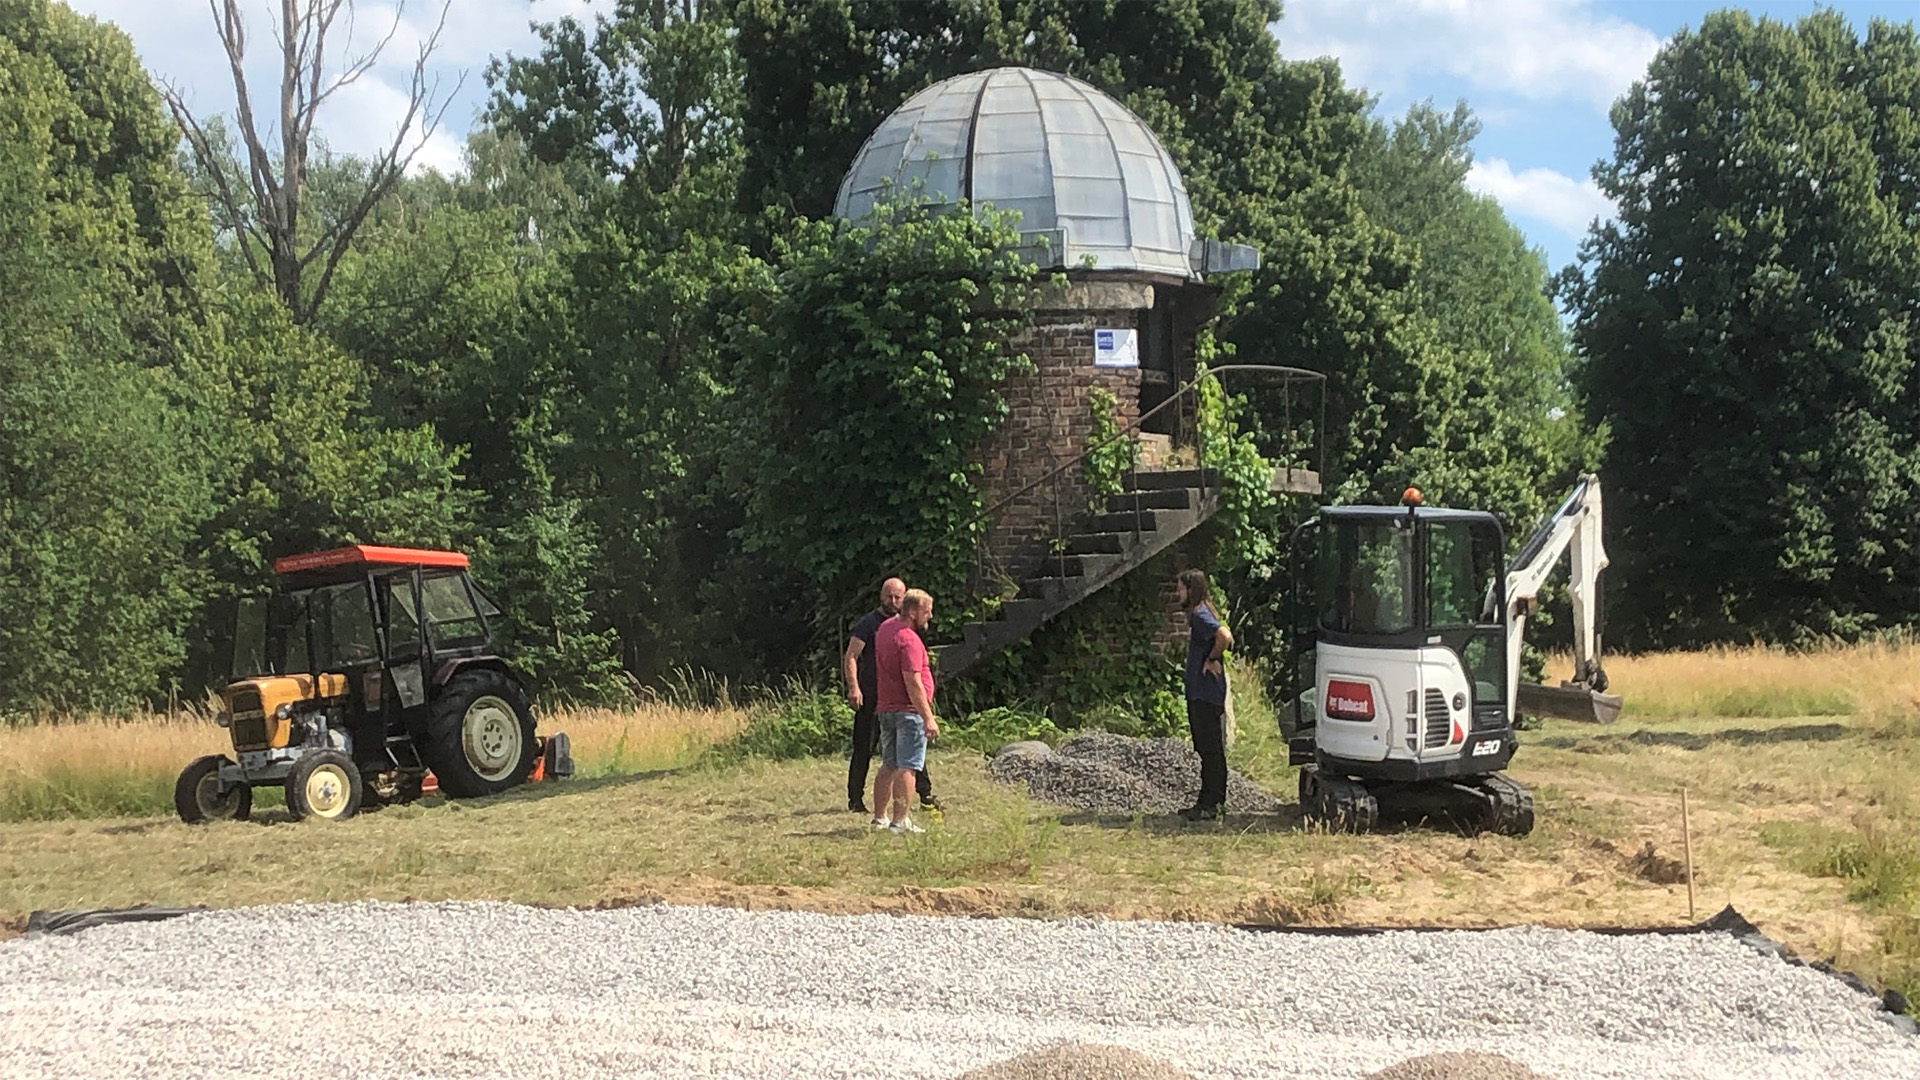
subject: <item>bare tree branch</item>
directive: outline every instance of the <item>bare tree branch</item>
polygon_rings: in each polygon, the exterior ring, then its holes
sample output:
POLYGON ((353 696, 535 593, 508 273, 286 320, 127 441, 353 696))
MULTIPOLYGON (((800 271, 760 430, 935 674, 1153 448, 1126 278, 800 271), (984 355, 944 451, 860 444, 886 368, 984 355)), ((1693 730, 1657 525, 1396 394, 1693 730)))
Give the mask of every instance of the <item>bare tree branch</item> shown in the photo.
POLYGON ((445 0, 436 27, 419 49, 412 72, 407 113, 395 134, 394 141, 380 156, 357 204, 303 260, 303 266, 324 250, 325 262, 316 294, 323 296, 347 247, 347 241, 377 204, 402 178, 415 157, 436 132, 447 109, 465 78, 464 72, 455 88, 433 105, 438 83, 427 81, 426 66, 444 30, 452 0, 445 0), (432 114, 421 119, 419 137, 402 153, 410 129, 424 111, 432 114))
POLYGON ((426 69, 444 31, 453 0, 444 0, 435 28, 420 46, 413 68, 407 108, 391 143, 374 156, 361 189, 345 213, 325 226, 310 246, 300 243, 313 132, 320 109, 335 93, 372 71, 401 26, 406 0, 401 0, 391 25, 373 47, 352 57, 329 78, 327 60, 329 41, 345 12, 347 45, 351 49, 356 14, 353 0, 281 0, 272 32, 280 63, 277 158, 268 148, 276 130, 260 128, 244 70, 247 38, 240 0, 207 0, 235 90, 238 133, 244 144, 252 211, 241 196, 231 161, 224 159, 174 87, 164 87, 166 99, 192 154, 212 180, 216 200, 239 232, 243 254, 254 277, 272 286, 298 322, 310 322, 324 299, 336 269, 356 233, 378 203, 402 180, 415 157, 437 131, 454 94, 440 95, 438 81, 428 79, 426 69), (267 253, 263 266, 250 239, 267 253), (317 263, 321 269, 317 281, 308 274, 317 263))
POLYGON ((217 153, 201 124, 193 117, 177 87, 169 83, 161 83, 162 96, 187 139, 192 153, 203 169, 213 180, 216 196, 229 219, 238 231, 237 243, 252 273, 257 277, 265 277, 248 237, 265 247, 267 242, 253 214, 249 214, 236 194, 223 155, 217 153))

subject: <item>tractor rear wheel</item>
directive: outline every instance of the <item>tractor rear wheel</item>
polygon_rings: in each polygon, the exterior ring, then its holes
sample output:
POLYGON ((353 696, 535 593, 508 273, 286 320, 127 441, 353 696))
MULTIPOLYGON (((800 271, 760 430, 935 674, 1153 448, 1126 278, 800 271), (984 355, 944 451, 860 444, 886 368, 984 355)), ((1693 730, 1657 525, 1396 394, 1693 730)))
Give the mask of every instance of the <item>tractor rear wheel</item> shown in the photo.
POLYGON ((311 818, 330 821, 350 819, 358 810, 364 795, 364 783, 357 765, 344 754, 329 750, 314 750, 304 754, 296 760, 286 779, 286 803, 289 813, 296 821, 311 818))
POLYGON ((176 783, 174 797, 177 814, 184 823, 197 824, 218 820, 246 820, 251 808, 251 787, 243 783, 231 786, 223 794, 219 789, 219 768, 231 762, 221 755, 208 755, 193 760, 180 775, 176 783))
POLYGON ((534 735, 535 721, 523 687, 511 676, 496 668, 480 668, 459 673, 449 682, 434 706, 424 754, 444 794, 461 799, 497 794, 527 781, 539 748, 534 735))

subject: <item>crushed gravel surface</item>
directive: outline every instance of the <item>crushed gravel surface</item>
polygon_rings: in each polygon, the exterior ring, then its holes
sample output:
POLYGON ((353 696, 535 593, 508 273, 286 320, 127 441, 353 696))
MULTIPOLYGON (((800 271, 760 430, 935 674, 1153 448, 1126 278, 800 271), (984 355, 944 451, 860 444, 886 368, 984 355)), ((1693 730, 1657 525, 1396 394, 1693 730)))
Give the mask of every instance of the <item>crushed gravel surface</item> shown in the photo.
MULTIPOLYGON (((1187 742, 1168 738, 1136 738, 1097 732, 1070 737, 1051 753, 1002 753, 988 763, 989 774, 1002 783, 1024 783, 1034 798, 1100 813, 1172 814, 1194 804, 1199 792, 1199 757, 1187 742)), ((1278 800, 1238 772, 1229 771, 1226 809, 1231 813, 1271 813, 1279 810, 1278 800)))
POLYGON ((1892 1026, 1869 998, 1822 974, 1763 955, 1723 935, 1611 936, 1538 929, 1338 937, 1238 931, 1207 924, 953 919, 656 906, 606 911, 547 910, 498 903, 360 904, 249 908, 0 943, 0 1077, 144 1077, 480 1078, 701 1076, 952 1080, 968 1071, 1071 1042, 1128 1048, 1201 1078, 1359 1079, 1417 1055, 1455 1051, 1496 1053, 1556 1079, 1777 1077, 1783 1080, 1909 1080, 1920 1075, 1920 1040, 1892 1026))

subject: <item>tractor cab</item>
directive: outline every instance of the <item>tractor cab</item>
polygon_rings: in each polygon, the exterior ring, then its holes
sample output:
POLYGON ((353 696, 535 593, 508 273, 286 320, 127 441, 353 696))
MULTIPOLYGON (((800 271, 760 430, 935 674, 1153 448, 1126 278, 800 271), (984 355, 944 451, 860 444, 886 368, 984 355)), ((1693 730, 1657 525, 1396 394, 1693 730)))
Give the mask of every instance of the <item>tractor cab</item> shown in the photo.
POLYGON ((1514 753, 1510 725, 1503 528, 1496 516, 1484 512, 1420 507, 1329 506, 1295 533, 1288 705, 1290 759, 1328 771, 1414 781, 1498 771, 1514 753))
POLYGON ((255 785, 286 786, 289 811, 296 817, 344 818, 365 803, 406 801, 419 795, 430 778, 450 796, 490 795, 525 781, 539 763, 541 774, 571 772, 564 736, 538 740, 529 695, 520 677, 494 652, 492 622, 500 613, 469 577, 467 556, 456 552, 356 545, 276 560, 280 589, 271 596, 245 599, 238 612, 232 668, 219 722, 229 728, 234 757, 208 756, 191 764, 176 789, 176 806, 185 821, 244 816, 255 785))
POLYGON ((231 675, 237 681, 288 676, 358 675, 367 705, 378 703, 390 678, 403 709, 424 701, 423 687, 438 664, 493 655, 491 621, 500 611, 468 577, 468 557, 456 552, 356 546, 276 560, 281 589, 270 597, 246 597, 240 604, 231 675))

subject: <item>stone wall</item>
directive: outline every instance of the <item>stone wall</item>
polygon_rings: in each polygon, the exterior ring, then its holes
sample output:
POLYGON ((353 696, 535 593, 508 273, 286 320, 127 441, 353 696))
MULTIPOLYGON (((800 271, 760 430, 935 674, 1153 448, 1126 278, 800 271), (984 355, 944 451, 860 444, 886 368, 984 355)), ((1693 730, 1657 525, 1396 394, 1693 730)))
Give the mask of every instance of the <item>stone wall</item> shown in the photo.
POLYGON ((1019 332, 1008 345, 1032 359, 1033 372, 1010 379, 1002 390, 1010 411, 982 453, 984 489, 989 506, 1016 496, 993 517, 983 548, 989 574, 1004 581, 1007 589, 1030 574, 1044 556, 1057 519, 1063 517, 1070 531, 1074 518, 1088 509, 1090 493, 1073 461, 1088 449, 1093 428, 1092 399, 1097 387, 1115 398, 1115 423, 1122 429, 1139 418, 1140 372, 1137 368, 1101 368, 1094 365, 1095 329, 1143 329, 1145 309, 1152 305, 1152 286, 1126 283, 1079 283, 1049 293, 1032 326, 1019 332))

